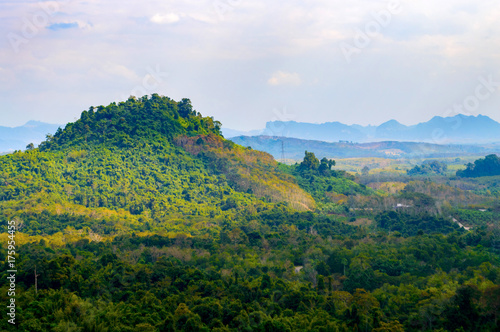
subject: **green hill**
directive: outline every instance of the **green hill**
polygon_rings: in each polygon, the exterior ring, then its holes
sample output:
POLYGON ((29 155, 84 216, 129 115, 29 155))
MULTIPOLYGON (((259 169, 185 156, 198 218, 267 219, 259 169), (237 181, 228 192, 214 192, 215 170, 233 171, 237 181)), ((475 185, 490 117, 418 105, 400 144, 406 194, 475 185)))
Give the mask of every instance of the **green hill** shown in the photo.
POLYGON ((219 135, 221 124, 210 117, 204 117, 193 109, 189 99, 184 99, 178 103, 169 98, 154 94, 150 97, 146 96, 137 99, 133 97, 119 104, 113 103, 107 106, 90 107, 88 111, 82 112, 80 119, 74 123, 69 123, 64 130, 58 130, 54 136, 49 138, 40 145, 40 150, 59 150, 69 147, 104 144, 108 146, 112 146, 124 148, 136 146, 138 142, 156 142, 161 143, 170 142, 179 135, 186 135, 191 136, 212 133, 219 135))
POLYGON ((87 227, 97 234, 116 234, 126 230, 195 232, 212 221, 233 218, 247 209, 272 208, 272 202, 285 202, 291 209, 306 210, 314 208, 314 200, 297 185, 292 177, 279 170, 278 165, 269 154, 248 150, 224 139, 220 134, 220 123, 193 110, 189 99, 176 102, 167 97, 153 95, 106 106, 93 107, 83 112, 80 119, 68 125, 40 144, 39 148, 0 157, 0 218, 4 221, 17 217, 24 221, 24 231, 31 235, 50 235, 72 227, 78 230, 87 227))

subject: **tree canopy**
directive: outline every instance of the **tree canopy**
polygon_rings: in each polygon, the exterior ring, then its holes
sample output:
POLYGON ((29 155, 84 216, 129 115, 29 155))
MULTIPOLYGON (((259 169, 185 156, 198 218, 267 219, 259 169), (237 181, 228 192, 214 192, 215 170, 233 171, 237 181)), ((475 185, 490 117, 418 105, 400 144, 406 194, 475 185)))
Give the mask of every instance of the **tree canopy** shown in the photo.
POLYGON ((466 165, 466 169, 457 171, 456 175, 462 177, 476 177, 491 176, 500 175, 500 159, 496 154, 492 154, 483 158, 477 159, 474 163, 470 163, 466 165))

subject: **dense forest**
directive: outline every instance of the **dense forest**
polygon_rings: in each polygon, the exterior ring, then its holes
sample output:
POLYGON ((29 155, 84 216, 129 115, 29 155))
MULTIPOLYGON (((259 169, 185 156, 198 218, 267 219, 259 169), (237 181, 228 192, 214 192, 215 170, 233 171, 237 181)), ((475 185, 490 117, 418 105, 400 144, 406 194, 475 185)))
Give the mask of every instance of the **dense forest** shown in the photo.
POLYGON ((409 175, 416 175, 437 174, 445 174, 447 170, 447 165, 448 164, 434 160, 432 161, 426 161, 421 165, 417 165, 411 169, 407 171, 408 176, 409 175))
POLYGON ((16 225, 16 327, 1 319, 1 330, 32 331, 470 331, 496 331, 500 329, 500 178, 491 172, 499 157, 488 156, 451 175, 445 163, 437 160, 426 161, 405 173, 353 174, 338 169, 334 159, 318 159, 313 152, 306 151, 303 160, 293 165, 278 164, 269 154, 238 145, 221 137, 220 123, 195 111, 188 99, 177 101, 155 94, 105 106, 91 107, 75 122, 67 125, 40 145, 0 157, 0 221, 2 226, 0 259, 3 265, 0 282, 2 304, 8 302, 8 223, 16 225))
POLYGON ((477 160, 473 163, 467 164, 466 170, 461 170, 457 171, 457 176, 468 177, 472 177, 493 176, 500 175, 500 159, 496 154, 492 154, 477 160))

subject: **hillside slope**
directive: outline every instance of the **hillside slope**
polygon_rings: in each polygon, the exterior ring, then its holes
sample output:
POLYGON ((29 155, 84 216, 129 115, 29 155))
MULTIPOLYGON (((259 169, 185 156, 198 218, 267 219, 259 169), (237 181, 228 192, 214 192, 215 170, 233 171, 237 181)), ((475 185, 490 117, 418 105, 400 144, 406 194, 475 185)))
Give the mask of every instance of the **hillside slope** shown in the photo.
POLYGON ((2 221, 18 217, 24 221, 25 230, 30 234, 53 234, 69 227, 80 229, 87 227, 101 234, 118 233, 122 230, 185 230, 186 218, 205 225, 210 220, 231 218, 246 209, 271 208, 273 202, 286 202, 290 207, 301 210, 308 210, 314 207, 314 200, 294 183, 293 178, 280 171, 272 157, 265 153, 247 150, 223 139, 219 133, 220 123, 195 112, 187 98, 178 103, 166 97, 154 95, 150 98, 130 99, 122 103, 96 107, 83 112, 79 121, 69 124, 47 140, 41 143, 39 148, 0 157, 0 217, 2 221), (197 144, 198 139, 204 142, 209 138, 216 143, 211 146, 197 144), (199 151, 193 154, 195 146, 199 151))

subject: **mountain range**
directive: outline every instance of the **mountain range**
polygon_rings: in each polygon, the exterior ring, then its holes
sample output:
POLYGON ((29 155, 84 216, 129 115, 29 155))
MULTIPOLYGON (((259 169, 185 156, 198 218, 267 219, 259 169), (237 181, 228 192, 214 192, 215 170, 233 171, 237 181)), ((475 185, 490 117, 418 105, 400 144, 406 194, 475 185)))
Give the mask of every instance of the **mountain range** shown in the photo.
POLYGON ((55 124, 50 124, 38 121, 29 121, 22 126, 10 127, 0 126, 0 152, 8 152, 16 150, 24 150, 29 143, 37 145, 45 139, 47 134, 54 134, 61 125, 55 124))
POLYGON ((444 117, 436 116, 428 121, 414 125, 406 126, 395 120, 391 120, 376 126, 347 125, 340 122, 330 122, 318 124, 290 121, 272 121, 267 123, 264 129, 244 132, 228 129, 222 129, 224 135, 229 138, 239 136, 276 136, 328 142, 336 142, 340 141, 364 143, 370 142, 391 141, 422 142, 438 144, 467 144, 500 142, 500 124, 489 117, 481 115, 475 116, 469 116, 460 114, 452 117, 444 117))
POLYGON ((388 141, 361 143, 345 142, 330 142, 274 136, 262 136, 239 136, 230 138, 234 143, 271 154, 277 160, 301 160, 304 156, 304 151, 314 152, 319 158, 325 157, 330 158, 351 158, 370 157, 393 158, 431 158, 454 157, 470 155, 484 155, 494 153, 500 153, 500 145, 496 144, 469 145, 465 144, 436 144, 420 142, 410 142, 388 141))

